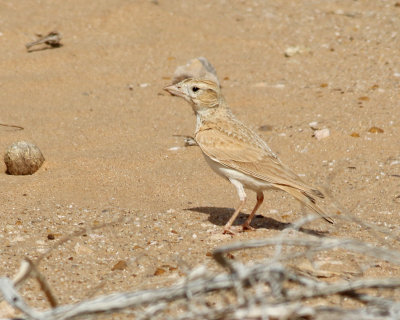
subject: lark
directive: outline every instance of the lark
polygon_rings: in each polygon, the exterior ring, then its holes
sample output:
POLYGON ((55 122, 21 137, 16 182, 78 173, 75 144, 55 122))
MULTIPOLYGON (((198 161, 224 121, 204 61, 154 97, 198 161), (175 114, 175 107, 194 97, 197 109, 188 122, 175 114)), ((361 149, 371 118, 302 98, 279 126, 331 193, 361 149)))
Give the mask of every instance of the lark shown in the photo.
POLYGON ((317 203, 317 198, 324 198, 323 193, 302 181, 300 177, 280 161, 267 144, 258 134, 241 122, 234 116, 221 93, 220 88, 217 84, 209 80, 197 79, 185 79, 179 83, 163 88, 173 95, 181 97, 190 103, 197 118, 194 138, 211 168, 219 175, 230 181, 236 187, 240 202, 233 214, 225 226, 223 233, 234 234, 238 231, 255 230, 250 225, 252 220, 264 199, 263 190, 278 189, 287 192, 306 206, 320 215, 329 223, 334 222, 317 203), (257 195, 257 201, 251 213, 241 227, 237 228, 231 226, 244 206, 246 199, 245 188, 255 191, 257 195))

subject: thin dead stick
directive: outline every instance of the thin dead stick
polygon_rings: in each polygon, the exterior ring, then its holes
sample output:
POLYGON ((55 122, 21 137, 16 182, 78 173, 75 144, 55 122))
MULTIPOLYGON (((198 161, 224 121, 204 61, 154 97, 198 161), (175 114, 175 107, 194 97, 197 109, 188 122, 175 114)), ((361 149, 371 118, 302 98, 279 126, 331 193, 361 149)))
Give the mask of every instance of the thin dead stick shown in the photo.
POLYGON ((7 302, 15 308, 19 310, 29 317, 33 319, 40 319, 42 313, 35 310, 28 306, 24 300, 17 291, 14 285, 12 280, 7 278, 0 278, 0 291, 7 302))
POLYGON ((41 289, 44 293, 52 308, 57 307, 57 301, 50 288, 50 287, 45 278, 39 271, 35 263, 29 258, 25 257, 21 264, 20 269, 18 273, 13 279, 14 287, 26 280, 28 277, 33 276, 37 280, 39 284, 41 289))
MULTIPOLYGON (((76 304, 60 306, 43 312, 38 312, 25 305, 13 286, 14 297, 6 296, 9 292, 4 293, 10 286, 6 283, 4 288, 0 281, 0 288, 9 303, 23 312, 29 317, 40 320, 64 320, 101 313, 112 313, 134 308, 129 314, 139 315, 142 319, 159 318, 165 319, 178 304, 186 310, 184 314, 173 319, 219 319, 223 318, 242 319, 253 310, 258 308, 263 316, 267 310, 289 310, 287 306, 299 305, 299 308, 293 308, 293 313, 286 314, 286 318, 318 315, 319 307, 306 307, 312 309, 302 309, 302 301, 335 295, 344 296, 366 304, 366 308, 355 311, 342 309, 336 312, 344 315, 360 315, 364 314, 391 315, 388 319, 398 319, 400 315, 400 306, 398 302, 358 292, 363 289, 400 289, 400 278, 362 279, 328 283, 304 276, 284 265, 284 261, 323 251, 342 249, 355 252, 400 265, 400 252, 392 249, 383 248, 355 240, 317 237, 291 239, 278 237, 273 239, 257 240, 233 243, 215 250, 214 257, 219 264, 228 268, 231 272, 213 273, 204 266, 198 267, 188 274, 186 279, 175 285, 157 289, 118 293, 86 300, 76 304), (259 263, 246 265, 235 259, 231 262, 223 257, 226 253, 246 249, 262 248, 267 246, 303 247, 302 253, 275 256, 270 260, 265 259, 259 263), (215 294, 222 298, 223 304, 217 306, 207 304, 205 298, 215 294), (241 314, 235 314, 235 310, 242 310, 241 314), (226 296, 235 297, 234 302, 226 296), (258 290, 254 296, 254 289, 258 290)), ((86 233, 98 227, 81 230, 63 239, 49 250, 53 250, 78 234, 86 233)), ((307 217, 295 224, 294 228, 297 230, 312 217, 307 217)), ((16 279, 26 278, 28 272, 21 270, 16 279)), ((270 314, 272 318, 284 319, 279 315, 270 314)), ((353 319, 370 319, 366 317, 360 316, 353 319)), ((32 270, 32 268, 23 267, 27 270, 32 270)), ((43 256, 35 262, 40 262, 43 256)))
POLYGON ((15 128, 20 130, 24 130, 24 128, 20 126, 16 125, 12 125, 8 124, 0 123, 0 126, 15 128))
MULTIPOLYGON (((232 289, 234 284, 231 274, 219 274, 212 277, 203 277, 187 283, 159 289, 112 294, 81 302, 76 304, 61 306, 51 310, 40 314, 33 312, 37 315, 37 319, 50 320, 56 320, 70 319, 79 316, 90 315, 98 313, 109 313, 150 303, 152 305, 164 302, 170 302, 179 299, 185 299, 189 288, 193 295, 217 290, 232 289)), ((330 284, 322 284, 315 287, 298 289, 287 291, 285 295, 276 299, 274 304, 281 302, 285 303, 304 300, 304 299, 335 294, 347 293, 355 290, 371 288, 400 288, 400 279, 365 279, 363 280, 357 280, 351 283, 347 282, 343 282, 330 284)), ((262 278, 271 271, 268 267, 262 266, 247 266, 247 277, 251 276, 257 278, 262 278)), ((25 308, 21 308, 20 299, 15 303, 13 299, 6 298, 9 303, 24 312, 28 309, 25 308)), ((28 311, 32 314, 32 309, 28 311)))
POLYGON ((39 38, 35 41, 28 43, 25 45, 28 51, 29 51, 31 47, 41 44, 46 44, 54 48, 56 47, 60 47, 61 45, 60 40, 61 42, 61 37, 60 33, 56 31, 53 31, 44 36, 40 35, 37 35, 39 38))
POLYGON ((360 253, 391 262, 400 265, 400 253, 391 249, 376 247, 370 244, 354 240, 346 239, 324 238, 312 239, 281 239, 250 240, 245 242, 238 242, 221 247, 214 250, 213 255, 214 259, 222 266, 234 271, 233 265, 229 260, 224 257, 224 254, 234 251, 245 249, 258 248, 266 246, 282 245, 291 246, 299 246, 306 247, 314 251, 321 251, 336 248, 341 248, 360 253))
POLYGON ((368 279, 356 280, 352 282, 337 283, 331 284, 327 284, 323 283, 319 284, 317 288, 303 288, 299 290, 289 291, 285 297, 285 301, 290 300, 288 301, 303 300, 309 298, 313 298, 323 296, 328 296, 334 294, 338 294, 352 292, 356 290, 362 289, 373 288, 400 288, 400 278, 385 278, 383 279, 368 279))
POLYGON ((25 262, 26 260, 29 264, 31 269, 31 274, 35 277, 39 284, 41 289, 44 293, 51 306, 53 308, 57 306, 57 301, 51 290, 49 285, 47 281, 44 276, 40 273, 35 264, 29 258, 25 257, 25 262))

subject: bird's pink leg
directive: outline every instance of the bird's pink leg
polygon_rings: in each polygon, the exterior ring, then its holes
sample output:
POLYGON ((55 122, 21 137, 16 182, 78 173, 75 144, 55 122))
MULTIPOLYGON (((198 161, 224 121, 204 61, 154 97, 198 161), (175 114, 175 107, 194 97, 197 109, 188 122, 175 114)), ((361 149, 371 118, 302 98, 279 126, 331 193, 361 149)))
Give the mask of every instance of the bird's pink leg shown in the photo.
POLYGON ((243 207, 246 199, 242 200, 237 208, 234 213, 224 227, 223 235, 224 234, 229 234, 234 235, 237 233, 233 230, 232 229, 232 225, 235 220, 243 207))
POLYGON ((243 230, 255 230, 254 228, 250 226, 250 224, 252 220, 258 209, 262 203, 264 199, 263 193, 262 192, 258 192, 257 195, 257 202, 254 208, 249 216, 242 226, 243 230))
POLYGON ((246 195, 244 191, 243 186, 239 181, 233 179, 229 179, 232 184, 236 187, 240 199, 240 203, 234 213, 224 227, 223 234, 229 234, 234 235, 235 233, 232 229, 232 225, 242 209, 245 203, 246 199, 246 195))

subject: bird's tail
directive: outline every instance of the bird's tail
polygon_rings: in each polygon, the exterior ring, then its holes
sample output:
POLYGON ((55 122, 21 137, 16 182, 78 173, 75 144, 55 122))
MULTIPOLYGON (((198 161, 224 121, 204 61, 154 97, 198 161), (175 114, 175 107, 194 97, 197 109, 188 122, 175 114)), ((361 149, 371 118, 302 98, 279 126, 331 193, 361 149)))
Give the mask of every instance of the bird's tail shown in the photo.
POLYGON ((303 190, 285 185, 276 185, 276 187, 280 189, 289 193, 290 194, 306 206, 312 210, 320 215, 323 219, 332 224, 334 223, 334 220, 318 205, 315 197, 324 198, 324 195, 319 191, 315 189, 311 189, 308 191, 303 190))

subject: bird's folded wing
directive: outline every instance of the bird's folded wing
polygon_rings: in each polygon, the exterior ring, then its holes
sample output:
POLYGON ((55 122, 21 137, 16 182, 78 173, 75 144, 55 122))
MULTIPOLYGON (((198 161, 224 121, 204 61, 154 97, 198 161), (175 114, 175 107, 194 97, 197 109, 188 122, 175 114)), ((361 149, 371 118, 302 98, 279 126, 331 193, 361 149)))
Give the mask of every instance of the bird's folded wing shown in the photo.
POLYGON ((195 138, 202 151, 213 160, 218 162, 225 166, 236 169, 244 173, 273 184, 284 185, 290 186, 308 192, 314 189, 307 185, 292 171, 280 162, 271 151, 267 149, 260 143, 256 140, 261 139, 255 133, 251 132, 248 133, 254 135, 256 139, 242 139, 237 136, 231 135, 214 127, 206 130, 202 130, 197 133, 195 138))

